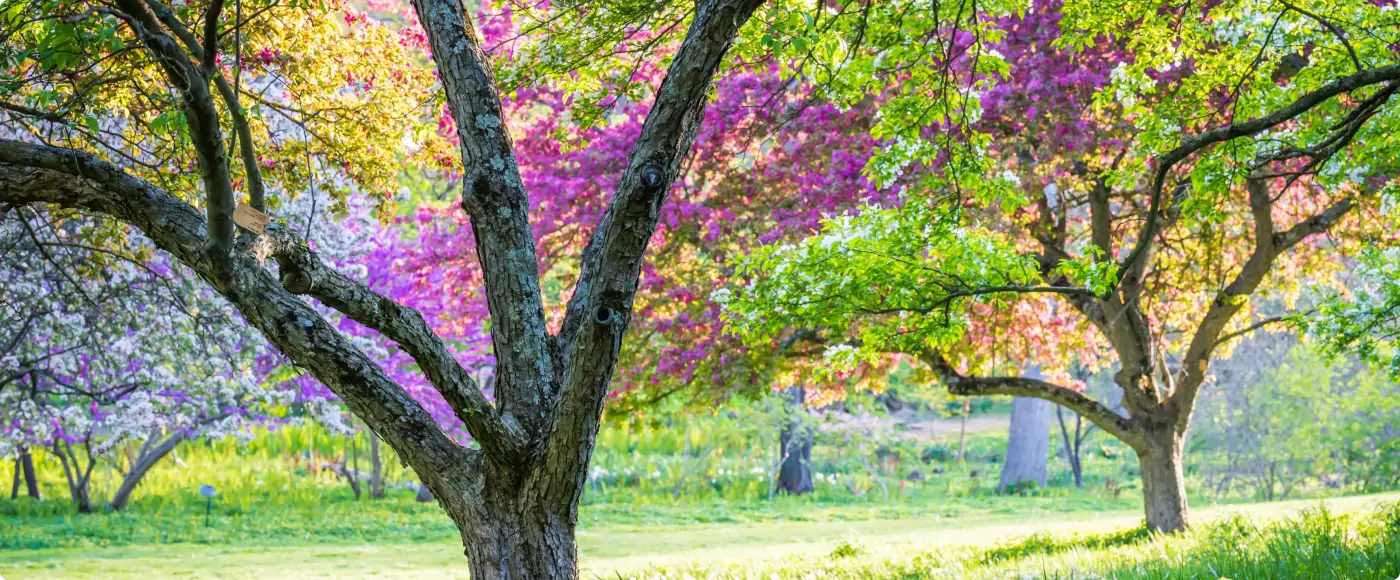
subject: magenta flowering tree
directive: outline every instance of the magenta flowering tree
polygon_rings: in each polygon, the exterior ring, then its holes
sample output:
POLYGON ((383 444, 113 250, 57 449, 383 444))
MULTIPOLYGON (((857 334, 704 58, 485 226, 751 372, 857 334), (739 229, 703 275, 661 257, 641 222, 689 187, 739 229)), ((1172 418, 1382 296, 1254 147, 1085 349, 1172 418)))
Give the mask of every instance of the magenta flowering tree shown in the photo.
MULTIPOLYGON (((672 188, 669 203, 662 208, 641 275, 634 329, 643 339, 626 346, 612 393, 654 400, 688 389, 699 400, 712 401, 734 391, 764 387, 776 347, 752 354, 727 337, 720 312, 733 272, 732 261, 746 246, 806 235, 826 216, 852 212, 862 203, 893 204, 895 193, 877 188, 862 173, 876 146, 867 126, 871 108, 843 109, 829 103, 812 103, 775 71, 737 70, 716 82, 716 95, 695 138, 687 172, 672 188)), ((521 133, 515 144, 522 163, 522 179, 530 191, 530 212, 545 288, 570 288, 578 274, 563 267, 588 241, 577 224, 596 220, 606 208, 606 194, 616 186, 622 158, 641 128, 648 108, 638 103, 617 103, 607 124, 581 128, 566 121, 570 105, 561 93, 522 89, 505 102, 521 133)), ((445 320, 459 321, 452 332, 471 332, 460 321, 480 321, 486 309, 485 297, 443 293, 446 288, 479 286, 481 271, 466 215, 454 208, 436 211, 422 210, 407 228, 416 246, 392 254, 405 268, 420 272, 419 283, 401 297, 411 303, 435 301, 445 320)), ((547 315, 557 323, 564 310, 566 295, 546 295, 547 315)))

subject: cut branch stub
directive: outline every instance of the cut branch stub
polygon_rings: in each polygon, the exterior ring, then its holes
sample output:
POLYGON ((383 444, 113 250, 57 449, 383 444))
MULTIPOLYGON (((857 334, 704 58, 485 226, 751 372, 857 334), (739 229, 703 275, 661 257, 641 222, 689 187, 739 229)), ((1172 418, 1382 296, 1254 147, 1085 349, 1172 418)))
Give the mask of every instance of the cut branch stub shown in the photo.
POLYGON ((599 306, 595 312, 594 321, 596 324, 603 325, 611 325, 616 318, 612 309, 607 306, 599 306))
POLYGON ((641 169, 640 174, 640 179, 643 186, 651 190, 654 190, 664 185, 666 181, 665 174, 660 168, 653 164, 648 164, 641 169))
POLYGON ((299 269, 291 269, 282 273, 281 282, 284 288, 291 293, 301 295, 309 293, 311 291, 313 283, 312 277, 304 271, 299 269))

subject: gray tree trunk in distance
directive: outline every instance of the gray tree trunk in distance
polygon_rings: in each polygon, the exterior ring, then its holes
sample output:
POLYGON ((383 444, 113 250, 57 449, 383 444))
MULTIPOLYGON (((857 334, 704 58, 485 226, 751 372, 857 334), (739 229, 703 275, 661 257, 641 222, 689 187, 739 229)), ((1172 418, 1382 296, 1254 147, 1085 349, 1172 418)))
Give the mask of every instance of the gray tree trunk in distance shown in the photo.
POLYGON ((1006 457, 998 486, 998 492, 1005 493, 1024 480, 1033 481, 1037 486, 1044 487, 1047 481, 1047 461, 1050 430, 1054 404, 1046 400, 1028 397, 1015 397, 1013 401, 1006 457))
POLYGON ((371 456, 371 464, 372 468, 370 482, 370 495, 371 499, 382 499, 386 496, 383 472, 383 465, 380 453, 380 440, 373 430, 369 430, 369 437, 371 456))
POLYGON ((435 500, 435 496, 429 487, 425 484, 420 484, 416 491, 415 501, 422 503, 431 502, 435 500))
POLYGON ((784 416, 784 423, 780 432, 780 450, 782 460, 776 484, 778 490, 794 495, 799 495, 814 491, 810 467, 810 459, 812 444, 812 431, 802 423, 802 414, 805 414, 805 390, 801 387, 792 387, 783 398, 788 407, 784 416))
POLYGON ((16 459, 16 484, 15 488, 12 492, 12 499, 16 498, 18 491, 18 483, 21 473, 25 484, 27 495, 32 498, 36 499, 41 499, 41 493, 38 484, 37 476, 31 451, 26 447, 19 447, 19 453, 16 459))

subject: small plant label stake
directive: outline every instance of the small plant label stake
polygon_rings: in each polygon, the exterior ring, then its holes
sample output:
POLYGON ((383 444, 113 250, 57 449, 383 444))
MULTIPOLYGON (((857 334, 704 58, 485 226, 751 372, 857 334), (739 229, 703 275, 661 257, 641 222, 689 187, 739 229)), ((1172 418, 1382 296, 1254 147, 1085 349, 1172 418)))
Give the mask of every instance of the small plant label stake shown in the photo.
POLYGON ((260 235, 264 233, 266 225, 271 221, 271 217, 264 213, 254 208, 246 203, 239 203, 232 216, 232 218, 235 224, 249 231, 260 235))
POLYGON ((207 499, 206 510, 205 527, 208 528, 209 524, 210 514, 212 510, 212 501, 216 494, 216 490, 214 486, 205 484, 207 485, 200 485, 200 495, 207 499))

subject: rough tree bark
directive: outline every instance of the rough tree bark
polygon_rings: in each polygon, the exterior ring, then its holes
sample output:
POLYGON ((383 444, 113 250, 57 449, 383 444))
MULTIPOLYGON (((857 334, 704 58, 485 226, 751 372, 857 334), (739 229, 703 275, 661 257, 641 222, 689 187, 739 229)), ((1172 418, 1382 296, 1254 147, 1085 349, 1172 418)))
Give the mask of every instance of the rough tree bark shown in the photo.
POLYGON ((715 74, 738 32, 763 0, 699 0, 633 147, 613 198, 582 254, 577 282, 558 333, 551 334, 544 315, 528 203, 490 67, 462 0, 415 0, 456 125, 464 168, 462 206, 469 215, 484 278, 498 378, 492 403, 420 315, 328 267, 281 223, 270 223, 264 235, 236 234, 230 217, 235 199, 228 163, 242 160, 245 175, 257 176, 256 159, 246 151, 233 161, 225 154, 218 109, 239 110, 238 98, 214 64, 221 2, 215 0, 206 14, 203 42, 159 2, 115 0, 121 18, 182 102, 202 183, 205 212, 91 153, 0 138, 0 207, 44 203, 108 215, 135 227, 218 291, 277 348, 327 386, 413 469, 459 528, 473 579, 577 578, 574 527, 606 393, 630 319, 643 257, 668 193, 694 140, 715 74), (303 297, 312 297, 400 345, 454 410, 481 449, 461 447, 407 393, 312 308, 303 297), (268 255, 276 260, 276 276, 264 266, 268 255), (217 102, 209 84, 219 87, 217 102))
POLYGON ((787 407, 780 432, 779 451, 782 458, 776 484, 777 490, 794 495, 801 495, 814 490, 810 466, 810 459, 812 444, 812 435, 809 428, 802 423, 802 416, 805 412, 805 390, 801 387, 791 387, 782 399, 787 407))
POLYGON ((1054 405, 1047 400, 1030 397, 1014 397, 1012 404, 1009 435, 1005 460, 997 489, 998 493, 1008 493, 1025 481, 1030 481, 1043 488, 1047 482, 1047 459, 1051 416, 1054 405))
POLYGON ((1170 428, 1149 433, 1147 446, 1137 451, 1143 483, 1144 502, 1147 521, 1152 528, 1158 530, 1180 530, 1189 526, 1189 514, 1184 480, 1183 437, 1170 428))

